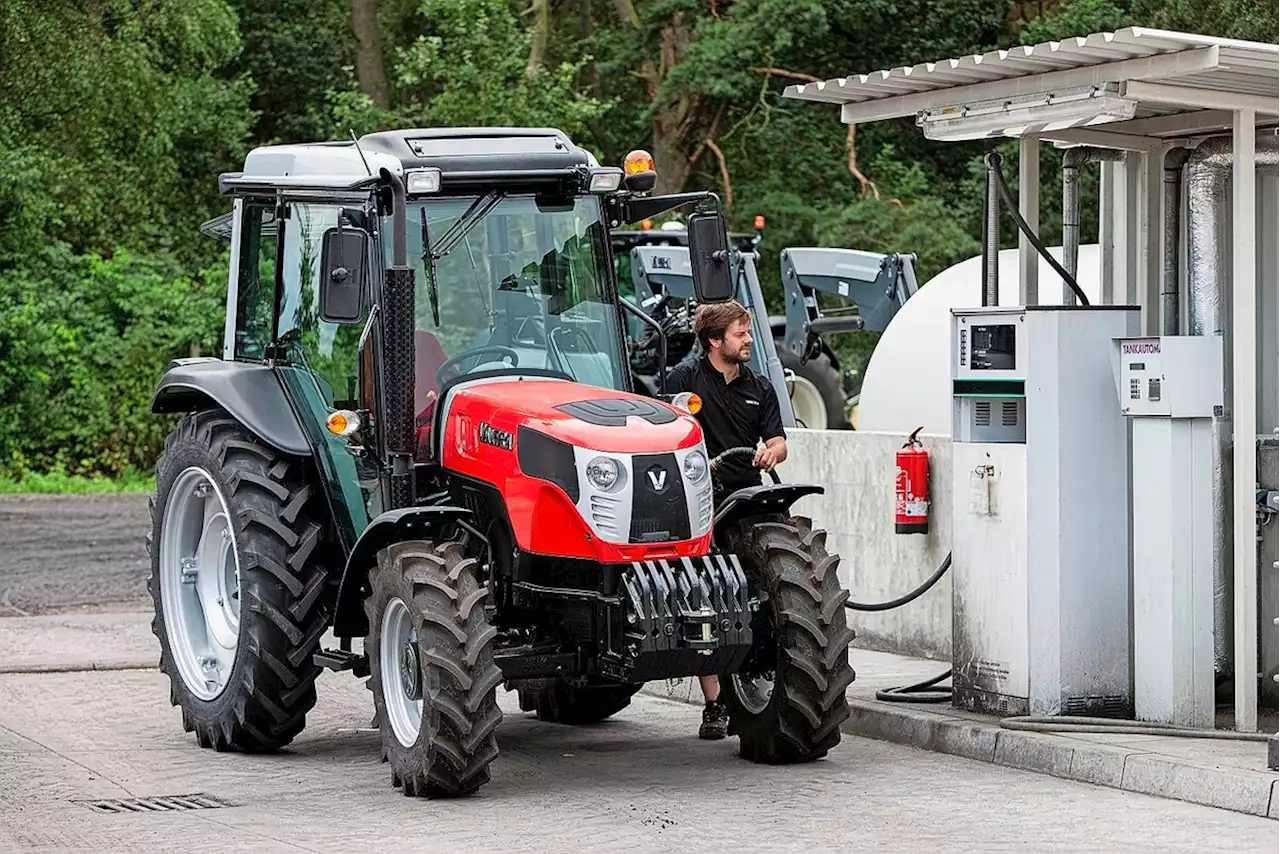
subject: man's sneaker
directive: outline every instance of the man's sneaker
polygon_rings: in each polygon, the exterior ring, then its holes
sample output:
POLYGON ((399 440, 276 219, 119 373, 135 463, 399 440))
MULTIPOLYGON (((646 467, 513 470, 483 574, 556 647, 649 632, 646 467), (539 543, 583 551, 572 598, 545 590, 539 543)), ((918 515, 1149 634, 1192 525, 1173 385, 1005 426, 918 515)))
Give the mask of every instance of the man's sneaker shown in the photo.
POLYGON ((704 708, 701 726, 699 732, 699 739, 714 740, 726 738, 729 717, 727 707, 721 702, 707 702, 704 708))

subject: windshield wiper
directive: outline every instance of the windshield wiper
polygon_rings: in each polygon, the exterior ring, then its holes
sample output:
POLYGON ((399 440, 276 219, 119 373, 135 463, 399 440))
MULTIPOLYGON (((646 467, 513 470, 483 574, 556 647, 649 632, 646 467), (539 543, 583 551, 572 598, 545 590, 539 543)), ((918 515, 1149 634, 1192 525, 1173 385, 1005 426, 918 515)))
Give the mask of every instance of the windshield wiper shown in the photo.
POLYGON ((495 190, 475 201, 443 236, 438 246, 432 253, 432 259, 438 260, 446 256, 455 246, 459 242, 505 198, 505 193, 495 190))
POLYGON ((430 300, 434 325, 438 328, 440 324, 438 296, 436 281, 435 257, 431 244, 426 209, 424 205, 420 210, 421 226, 421 234, 423 250, 422 257, 427 278, 428 295, 430 300))

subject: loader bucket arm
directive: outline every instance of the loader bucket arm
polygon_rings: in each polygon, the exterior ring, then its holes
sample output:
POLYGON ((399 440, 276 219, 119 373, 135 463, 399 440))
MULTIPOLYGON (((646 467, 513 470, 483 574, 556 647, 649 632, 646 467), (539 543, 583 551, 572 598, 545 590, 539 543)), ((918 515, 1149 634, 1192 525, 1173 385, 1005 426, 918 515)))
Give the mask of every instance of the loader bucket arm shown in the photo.
POLYGON ((821 333, 849 331, 883 331, 898 310, 917 290, 913 254, 883 254, 847 249, 803 247, 784 249, 780 256, 781 274, 785 292, 786 318, 785 347, 796 356, 806 359, 821 333), (857 313, 823 314, 817 296, 818 292, 835 296, 857 307, 857 313))

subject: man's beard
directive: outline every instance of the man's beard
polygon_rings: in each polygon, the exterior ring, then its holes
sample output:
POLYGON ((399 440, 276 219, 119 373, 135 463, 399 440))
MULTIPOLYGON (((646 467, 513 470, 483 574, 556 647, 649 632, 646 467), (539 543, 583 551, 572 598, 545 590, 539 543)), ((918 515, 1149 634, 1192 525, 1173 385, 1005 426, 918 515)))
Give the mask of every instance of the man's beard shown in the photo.
POLYGON ((750 361, 750 346, 745 346, 738 349, 735 353, 731 354, 726 353, 725 355, 728 361, 744 364, 750 361))

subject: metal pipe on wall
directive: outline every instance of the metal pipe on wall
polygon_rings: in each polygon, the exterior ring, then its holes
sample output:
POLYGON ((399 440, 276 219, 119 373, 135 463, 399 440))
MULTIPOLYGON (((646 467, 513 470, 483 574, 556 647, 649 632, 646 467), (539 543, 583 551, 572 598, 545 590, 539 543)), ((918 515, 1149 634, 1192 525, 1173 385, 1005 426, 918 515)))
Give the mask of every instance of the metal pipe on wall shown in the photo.
POLYGON ((1162 279, 1161 303, 1162 335, 1175 336, 1181 334, 1179 265, 1181 254, 1181 185, 1183 170, 1190 153, 1186 148, 1175 148, 1167 152, 1164 161, 1163 181, 1164 195, 1162 279))
MULTIPOLYGON (((1233 369, 1229 304, 1232 242, 1226 226, 1233 159, 1232 136, 1219 136, 1206 140, 1189 155, 1185 167, 1188 195, 1188 335, 1206 335, 1221 331, 1224 337, 1224 400, 1231 402, 1233 369)), ((1232 571, 1234 554, 1232 528, 1233 515, 1231 454, 1234 414, 1228 403, 1222 417, 1213 419, 1211 503, 1214 520, 1213 595, 1214 666, 1219 682, 1231 678, 1234 668, 1232 571)), ((1258 134, 1255 141, 1255 163, 1258 168, 1276 169, 1280 162, 1280 152, 1275 134, 1258 134)))
MULTIPOLYGON (((1069 148, 1064 154, 1062 163, 1063 183, 1063 266, 1072 278, 1076 278, 1078 264, 1080 231, 1079 170, 1084 163, 1109 161, 1116 162, 1125 160, 1126 152, 1117 150, 1086 147, 1069 148)), ((1077 304, 1077 299, 1072 289, 1064 281, 1063 286, 1063 304, 1069 306, 1077 304)))

